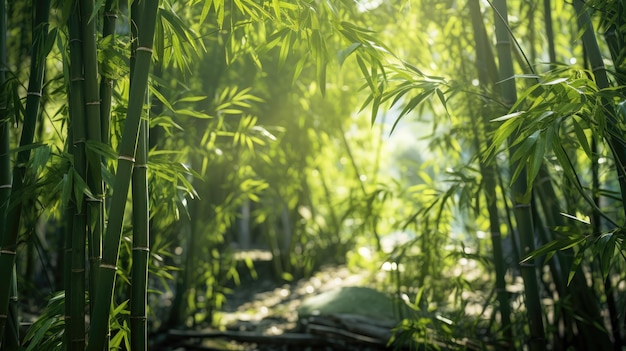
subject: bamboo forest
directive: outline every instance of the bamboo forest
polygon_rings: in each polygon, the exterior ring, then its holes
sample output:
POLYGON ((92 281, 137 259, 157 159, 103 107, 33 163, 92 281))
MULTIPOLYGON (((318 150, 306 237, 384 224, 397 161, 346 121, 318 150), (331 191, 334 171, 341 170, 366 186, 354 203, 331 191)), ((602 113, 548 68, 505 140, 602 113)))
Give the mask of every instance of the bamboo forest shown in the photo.
POLYGON ((373 350, 626 350, 626 175, 626 0, 0 0, 0 350, 173 350, 302 350, 306 351, 373 350))

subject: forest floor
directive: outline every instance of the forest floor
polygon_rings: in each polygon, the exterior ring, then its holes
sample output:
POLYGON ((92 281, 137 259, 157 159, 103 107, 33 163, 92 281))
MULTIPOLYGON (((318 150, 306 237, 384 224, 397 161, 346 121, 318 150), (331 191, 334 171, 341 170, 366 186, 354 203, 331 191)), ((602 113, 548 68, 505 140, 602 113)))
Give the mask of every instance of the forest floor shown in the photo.
POLYGON ((311 277, 288 283, 281 283, 274 279, 262 275, 254 281, 247 281, 235 287, 217 316, 220 326, 219 330, 206 330, 204 334, 191 332, 187 334, 183 331, 177 337, 178 342, 171 345, 167 350, 181 351, 188 350, 238 350, 242 351, 307 350, 311 351, 362 350, 381 349, 363 346, 331 345, 310 340, 298 340, 302 327, 299 323, 297 309, 307 298, 336 288, 354 286, 372 286, 375 280, 373 274, 365 270, 353 272, 344 265, 323 267, 311 277))

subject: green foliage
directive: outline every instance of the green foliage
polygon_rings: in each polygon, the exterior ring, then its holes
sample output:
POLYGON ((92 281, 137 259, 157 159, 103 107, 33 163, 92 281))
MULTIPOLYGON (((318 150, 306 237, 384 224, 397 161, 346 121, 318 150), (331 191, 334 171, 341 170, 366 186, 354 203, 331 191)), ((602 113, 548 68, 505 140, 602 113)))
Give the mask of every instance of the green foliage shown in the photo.
MULTIPOLYGON (((8 72, 0 91, 8 104, 0 119, 8 122, 12 165, 24 170, 23 188, 13 187, 10 204, 24 207, 18 235, 18 272, 29 280, 28 236, 37 231, 37 220, 47 218, 50 229, 38 235, 60 248, 52 234, 74 227, 66 213, 94 212, 96 200, 103 198, 102 218, 88 220, 88 244, 98 246, 97 223, 120 226, 120 256, 106 263, 118 267, 111 309, 111 348, 129 348, 132 337, 128 315, 133 223, 130 216, 108 217, 132 201, 116 180, 130 172, 116 161, 134 154, 129 111, 135 124, 148 118, 151 130, 147 177, 152 238, 148 266, 151 328, 218 323, 212 318, 239 279, 236 254, 242 222, 246 221, 253 245, 271 251, 276 279, 291 280, 311 273, 322 264, 332 262, 382 268, 382 286, 411 305, 415 316, 400 323, 394 345, 410 341, 414 346, 463 348, 455 344, 436 343, 455 338, 480 338, 479 346, 496 345, 502 340, 527 340, 527 301, 519 289, 518 272, 534 261, 541 275, 531 279, 541 286, 548 344, 591 349, 606 346, 607 330, 622 330, 596 317, 622 310, 626 301, 614 298, 609 284, 623 283, 623 172, 624 62, 620 3, 596 1, 576 5, 552 4, 551 16, 533 2, 508 1, 509 23, 500 30, 499 48, 514 46, 513 54, 510 74, 496 79, 492 28, 501 21, 499 4, 389 1, 361 4, 350 1, 162 1, 156 16, 152 70, 148 79, 149 105, 141 94, 130 97, 131 52, 136 42, 125 6, 108 8, 119 14, 116 35, 94 36, 98 69, 84 69, 92 78, 100 74, 106 86, 112 80, 110 99, 110 130, 102 120, 102 137, 83 141, 86 157, 83 161, 69 131, 76 123, 67 106, 77 80, 71 79, 70 34, 66 23, 72 2, 55 3, 50 29, 35 52, 27 54, 33 35, 28 29, 30 4, 11 2, 7 9, 8 72), (48 64, 41 104, 26 96, 26 80, 37 75, 25 68, 38 54, 48 64), (533 223, 531 240, 540 246, 528 252, 520 240, 520 225, 533 223), (35 116, 38 126, 33 140, 19 144, 16 137, 35 116), (588 13, 606 34, 603 41, 587 24, 588 13), (511 215, 521 204, 529 206, 529 220, 511 215), (499 95, 505 85, 519 96, 499 95), (546 45, 556 61, 546 63, 546 45), (405 236, 398 243, 389 232, 405 236), (32 114, 34 106, 41 107, 42 114, 32 114), (81 161, 91 166, 84 175, 81 161), (585 66, 585 53, 594 64, 585 66), (30 157, 18 162, 18 153, 30 157)), ((27 335, 27 348, 59 348, 63 339, 63 295, 57 295, 27 335)), ((103 23, 105 1, 95 1, 87 18, 103 23)), ((55 289, 61 290, 62 258, 53 263, 55 289)), ((509 341, 505 348, 523 348, 522 341, 509 341)), ((527 284, 526 293, 540 290, 527 284)))

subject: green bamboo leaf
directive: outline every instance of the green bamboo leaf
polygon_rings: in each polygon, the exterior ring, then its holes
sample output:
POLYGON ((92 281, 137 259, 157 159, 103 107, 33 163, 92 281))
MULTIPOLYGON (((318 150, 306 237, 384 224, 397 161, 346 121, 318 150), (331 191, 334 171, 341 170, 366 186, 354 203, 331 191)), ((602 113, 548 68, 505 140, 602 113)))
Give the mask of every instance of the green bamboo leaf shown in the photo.
MULTIPOLYGON (((213 117, 205 113, 197 111, 186 109, 178 109, 173 112, 178 115, 182 115, 196 118, 201 119, 212 119, 213 117)), ((227 113, 226 110, 220 110, 220 112, 225 113, 227 113)), ((239 114, 242 111, 238 111, 239 114)))
POLYGON ((93 140, 87 140, 85 143, 85 148, 91 153, 95 154, 101 158, 111 160, 117 159, 118 155, 115 151, 110 145, 100 142, 93 140))
MULTIPOLYGON (((375 94, 377 95, 373 95, 371 113, 371 118, 370 122, 373 126, 380 106, 382 95, 380 94, 375 94)), ((380 92, 383 88, 383 83, 382 81, 379 85, 380 92)))
POLYGON ((511 113, 510 113, 506 115, 490 120, 490 122, 497 122, 506 121, 511 119, 516 118, 525 114, 527 112, 525 111, 519 111, 511 113))
POLYGON ((292 31, 288 30, 285 35, 282 39, 280 49, 278 66, 280 70, 284 65, 289 55, 291 49, 292 37, 292 31))
POLYGON ((44 52, 44 56, 48 57, 48 55, 51 51, 56 41, 58 33, 58 28, 54 26, 47 34, 44 42, 45 44, 44 49, 43 47, 44 52))
POLYGON ((281 10, 280 1, 278 0, 272 0, 273 11, 274 11, 277 22, 279 25, 281 22, 281 10))
POLYGON ((40 347, 45 335, 49 331, 51 326, 54 324, 55 320, 50 316, 44 323, 40 325, 36 332, 30 340, 29 345, 26 349, 26 351, 30 351, 39 350, 40 347))
POLYGON ((197 102, 205 100, 209 97, 205 96, 187 96, 189 97, 184 97, 175 101, 174 104, 186 102, 197 102))
POLYGON ((575 118, 573 118, 572 121, 575 133, 580 144, 589 159, 593 159, 593 154, 586 135, 583 129, 575 118))
POLYGON ((440 101, 444 107, 449 117, 450 115, 447 105, 447 101, 445 97, 443 92, 438 88, 436 88, 435 91, 440 101))
POLYGON ((75 171, 77 170, 71 169, 74 174, 73 178, 74 182, 73 186, 74 200, 78 210, 77 212, 80 213, 82 212, 82 205, 85 194, 88 197, 93 199, 94 197, 87 184, 85 180, 75 171))
POLYGON ((375 94, 379 92, 377 91, 373 80, 369 73, 369 71, 361 55, 357 55, 356 57, 357 63, 363 75, 363 76, 366 80, 373 94, 375 94))
POLYGON ((171 103, 158 91, 155 86, 150 85, 149 88, 150 94, 155 96, 162 104, 170 110, 173 111, 175 110, 171 103))
POLYGON ((542 166, 546 149, 547 138, 543 137, 540 133, 537 138, 537 142, 536 142, 534 147, 534 151, 528 162, 527 183, 527 188, 526 192, 523 197, 525 202, 529 202, 532 194, 533 185, 538 173, 542 166))
POLYGON ((576 254, 573 261, 569 271, 567 284, 568 286, 575 275, 577 270, 581 263, 584 257, 584 250, 580 249, 576 254))
MULTIPOLYGON (((99 10, 103 5, 105 0, 97 0, 90 15, 89 16, 88 22, 90 22, 94 20, 98 14, 99 10)), ((88 0, 91 1, 93 0, 88 0)))
POLYGON ((340 66, 342 66, 346 59, 359 48, 363 45, 361 43, 357 43, 355 42, 350 45, 346 48, 338 51, 337 58, 340 66))
POLYGON ((603 278, 606 279, 609 274, 613 258, 615 255, 617 237, 616 232, 612 231, 607 233, 603 233, 596 241, 594 247, 594 252, 599 256, 600 260, 600 266, 603 278))
POLYGON ((71 197, 73 184, 73 172, 69 172, 66 174, 64 174, 62 181, 62 193, 61 200, 63 208, 67 208, 68 205, 71 197))
POLYGON ((560 84, 566 82, 567 82, 568 78, 562 77, 561 78, 557 78, 546 82, 542 82, 541 85, 555 85, 560 84))
POLYGON ((551 241, 544 245, 532 251, 523 257, 520 263, 525 263, 531 260, 541 256, 547 255, 551 257, 555 252, 565 250, 579 245, 585 241, 585 236, 581 235, 568 235, 555 240, 551 241))
POLYGON ((485 162, 494 157, 497 152, 506 140, 516 131, 523 121, 523 119, 515 118, 511 118, 506 120, 503 124, 499 126, 495 133, 491 144, 485 154, 485 162))
POLYGON ((396 121, 392 127, 392 131, 394 130, 397 123, 401 118, 410 112, 421 103, 426 99, 430 97, 436 89, 431 89, 425 91, 410 99, 401 112, 400 112, 396 121))

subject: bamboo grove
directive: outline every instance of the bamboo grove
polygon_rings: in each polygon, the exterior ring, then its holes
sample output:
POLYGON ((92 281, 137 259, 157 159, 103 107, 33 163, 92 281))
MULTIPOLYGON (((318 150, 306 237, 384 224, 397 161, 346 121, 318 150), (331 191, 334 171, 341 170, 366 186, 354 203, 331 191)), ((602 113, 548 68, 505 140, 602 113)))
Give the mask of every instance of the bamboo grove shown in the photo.
POLYGON ((464 347, 479 349, 622 350, 625 324, 623 222, 626 217, 624 105, 626 12, 622 1, 594 0, 565 2, 501 0, 287 1, 266 0, 0 1, 0 350, 149 349, 148 334, 173 328, 216 325, 231 282, 239 280, 233 247, 251 245, 241 232, 252 232, 272 252, 274 273, 284 281, 307 275, 327 262, 372 268, 391 267, 380 286, 411 307, 390 343, 461 348, 456 340, 470 340, 464 347), (409 239, 390 248, 385 244, 390 232, 407 234, 409 239), (36 303, 37 319, 26 321, 24 308, 36 303), (409 134, 410 144, 389 148, 394 139, 409 134))

